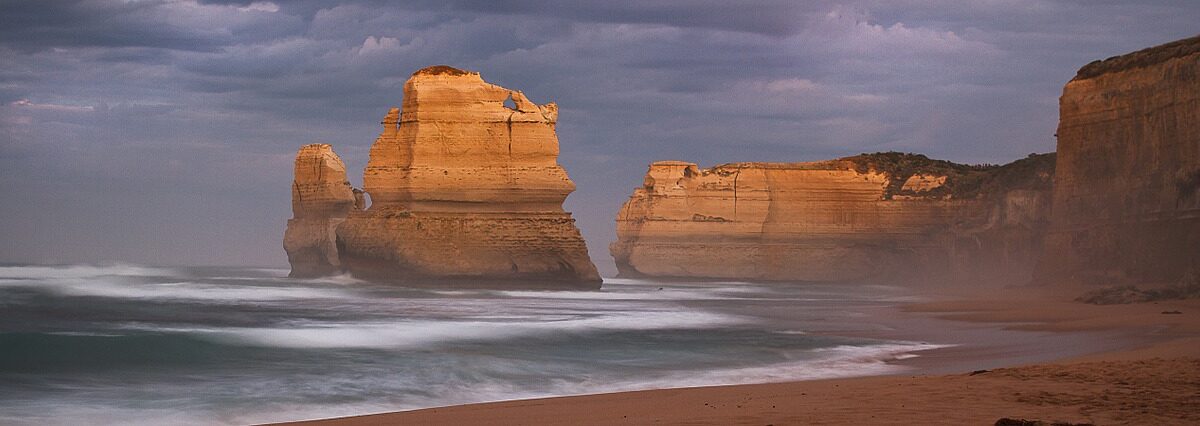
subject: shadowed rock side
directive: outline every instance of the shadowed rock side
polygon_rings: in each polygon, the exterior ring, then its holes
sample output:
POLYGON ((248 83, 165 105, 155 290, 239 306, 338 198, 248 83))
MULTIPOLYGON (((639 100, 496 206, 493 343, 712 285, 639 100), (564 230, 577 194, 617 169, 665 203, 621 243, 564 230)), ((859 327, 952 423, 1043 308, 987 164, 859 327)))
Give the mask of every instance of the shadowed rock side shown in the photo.
POLYGON ((536 105, 519 92, 485 82, 479 74, 438 65, 415 72, 405 85, 402 109, 392 109, 383 120, 383 130, 372 147, 363 185, 373 202, 369 209, 353 213, 336 229, 340 259, 353 275, 369 279, 420 282, 432 279, 467 280, 484 286, 542 283, 573 287, 599 287, 600 278, 571 215, 563 210, 562 203, 575 187, 557 161, 558 142, 555 130, 557 111, 556 104, 536 105))
POLYGON ((335 229, 355 206, 355 194, 347 180, 344 164, 328 144, 312 144, 301 147, 296 156, 292 192, 292 202, 293 218, 289 220, 284 238, 284 245, 291 267, 290 277, 311 277, 328 275, 342 271, 336 246, 335 229))
POLYGON ((1045 259, 1039 269, 1039 280, 1091 285, 1136 284, 1175 284, 1189 273, 1200 274, 1200 36, 1089 64, 1064 89, 1060 102, 1060 122, 1058 130, 1058 155, 1051 226, 1046 242, 1045 259))
POLYGON ((966 166, 910 154, 882 153, 811 163, 733 163, 702 170, 692 163, 670 161, 651 163, 643 187, 636 190, 617 216, 618 240, 609 247, 622 276, 693 277, 756 280, 912 282, 945 282, 959 279, 1028 280, 1040 249, 1039 238, 1048 217, 1050 183, 1054 165, 1053 154, 1035 155, 1005 166, 966 166))

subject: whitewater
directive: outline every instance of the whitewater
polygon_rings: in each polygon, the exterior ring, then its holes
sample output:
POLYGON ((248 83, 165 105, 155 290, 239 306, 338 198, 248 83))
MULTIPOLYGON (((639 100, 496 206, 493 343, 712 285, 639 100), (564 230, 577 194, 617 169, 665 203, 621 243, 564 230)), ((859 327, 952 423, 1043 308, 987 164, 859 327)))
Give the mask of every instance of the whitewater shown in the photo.
POLYGON ((895 287, 704 282, 663 282, 608 278, 600 291, 529 291, 413 289, 367 283, 346 277, 306 280, 286 279, 287 270, 263 268, 169 268, 117 264, 113 265, 0 266, 0 424, 240 424, 330 417, 487 401, 656 388, 801 380, 904 372, 894 361, 942 346, 925 342, 864 338, 859 331, 888 327, 868 312, 914 300, 905 290, 895 287))

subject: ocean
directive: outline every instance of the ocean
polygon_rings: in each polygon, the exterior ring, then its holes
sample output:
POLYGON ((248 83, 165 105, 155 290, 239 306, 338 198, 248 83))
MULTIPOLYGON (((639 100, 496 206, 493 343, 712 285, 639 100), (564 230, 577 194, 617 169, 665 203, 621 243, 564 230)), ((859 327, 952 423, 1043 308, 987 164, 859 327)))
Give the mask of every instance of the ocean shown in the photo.
POLYGON ((923 342, 864 338, 862 332, 889 327, 867 312, 916 299, 905 289, 881 286, 758 284, 738 282, 659 282, 629 279, 606 279, 600 291, 532 291, 412 289, 371 284, 344 277, 303 280, 285 278, 288 270, 252 268, 169 268, 116 264, 47 266, 0 265, 0 424, 239 424, 319 418, 487 401, 655 388, 746 383, 898 373, 906 367, 888 363, 940 345, 923 342))

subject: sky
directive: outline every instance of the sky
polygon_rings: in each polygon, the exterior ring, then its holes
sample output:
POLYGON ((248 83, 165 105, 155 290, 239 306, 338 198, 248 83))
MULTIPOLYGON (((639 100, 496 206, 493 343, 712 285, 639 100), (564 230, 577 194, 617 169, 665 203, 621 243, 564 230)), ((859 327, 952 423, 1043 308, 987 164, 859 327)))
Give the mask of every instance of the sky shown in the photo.
POLYGON ((614 272, 606 246, 615 239, 613 218, 653 160, 686 160, 706 166, 735 161, 811 161, 879 151, 909 151, 958 162, 1003 164, 1031 153, 1054 151, 1058 99, 1063 85, 1086 63, 1200 33, 1200 4, 1193 0, 1053 0, 669 1, 456 0, 406 1, 0 0, 0 247, 0 262, 287 266, 281 238, 290 214, 291 161, 301 144, 328 142, 347 164, 350 181, 357 187, 382 115, 401 102, 403 84, 414 70, 441 63, 480 72, 487 81, 522 91, 536 103, 559 103, 560 161, 579 188, 566 200, 602 273, 614 272))

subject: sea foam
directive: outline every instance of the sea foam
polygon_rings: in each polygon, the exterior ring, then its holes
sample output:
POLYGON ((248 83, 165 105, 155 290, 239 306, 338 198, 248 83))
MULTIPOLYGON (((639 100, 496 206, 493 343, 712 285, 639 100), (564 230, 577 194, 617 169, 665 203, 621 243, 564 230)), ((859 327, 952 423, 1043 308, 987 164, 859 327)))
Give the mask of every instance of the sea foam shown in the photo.
POLYGON ((179 329, 156 329, 162 331, 193 333, 199 337, 229 344, 289 348, 328 349, 332 348, 363 349, 368 348, 417 349, 463 341, 502 340, 541 334, 569 332, 680 329, 699 329, 731 326, 743 321, 733 316, 700 312, 624 312, 600 315, 512 318, 506 321, 501 317, 488 321, 408 321, 306 324, 293 327, 207 329, 203 328, 179 329))

